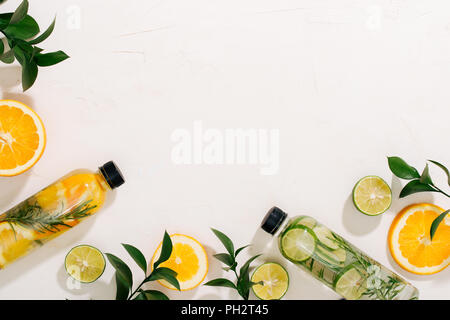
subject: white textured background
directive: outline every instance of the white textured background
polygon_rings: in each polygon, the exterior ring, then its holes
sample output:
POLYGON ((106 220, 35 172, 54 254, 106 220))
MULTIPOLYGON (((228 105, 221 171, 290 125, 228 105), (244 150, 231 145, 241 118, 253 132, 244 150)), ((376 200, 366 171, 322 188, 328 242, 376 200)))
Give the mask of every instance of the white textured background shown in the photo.
MULTIPOLYGON (((401 270, 391 259, 386 244, 387 230, 396 213, 407 204, 419 201, 431 201, 443 207, 450 208, 450 201, 438 195, 424 194, 394 201, 393 208, 380 217, 367 217, 355 211, 349 198, 354 183, 364 175, 377 174, 393 184, 394 196, 398 196, 402 182, 391 177, 385 155, 400 155, 420 169, 428 157, 449 164, 448 134, 450 115, 450 3, 446 1, 393 0, 389 1, 199 0, 96 0, 31 0, 30 11, 44 30, 56 13, 58 18, 55 32, 42 46, 49 51, 64 49, 72 58, 56 66, 41 70, 35 85, 25 95, 20 91, 18 66, 0 66, 0 85, 2 97, 20 100, 34 108, 43 118, 48 134, 48 145, 43 157, 31 171, 16 178, 0 178, 0 210, 4 211, 71 170, 82 167, 95 168, 112 158, 121 166, 127 180, 98 215, 6 269, 0 272, 0 298, 22 299, 106 299, 114 297, 113 269, 109 266, 99 281, 76 290, 67 289, 63 263, 65 255, 73 245, 85 243, 126 258, 121 242, 135 244, 150 258, 165 231, 189 234, 206 244, 209 253, 223 250, 208 227, 213 226, 230 235, 238 246, 251 242, 265 212, 274 204, 293 214, 308 213, 338 232, 382 263, 405 277, 418 287, 423 299, 450 299, 450 269, 431 276, 416 276, 401 270), (194 120, 200 120, 206 128, 259 128, 280 130, 280 169, 277 175, 261 176, 257 166, 176 166, 171 159, 171 133, 178 128, 191 129, 194 120), (81 27, 73 29, 73 13, 80 9, 81 27)), ((301 273, 290 269, 293 280, 287 299, 336 298, 334 294, 301 273)), ((227 289, 201 287, 186 293, 169 292, 170 298, 237 298, 227 289)), ((209 279, 222 274, 219 264, 211 259, 209 279)), ((20 1, 10 0, 0 6, 2 12, 15 8, 20 1)), ((442 173, 433 169, 432 174, 443 185, 442 173)), ((134 268, 137 280, 143 279, 138 269, 134 268)))

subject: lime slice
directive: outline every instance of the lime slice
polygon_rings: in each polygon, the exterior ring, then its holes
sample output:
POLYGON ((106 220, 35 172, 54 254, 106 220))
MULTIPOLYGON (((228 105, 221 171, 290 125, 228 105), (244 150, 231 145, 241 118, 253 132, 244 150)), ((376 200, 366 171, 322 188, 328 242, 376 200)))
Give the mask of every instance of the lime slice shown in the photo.
POLYGON ((341 249, 333 250, 334 251, 327 250, 318 246, 316 251, 315 253, 319 260, 332 266, 343 266, 344 263, 346 259, 346 252, 345 250, 340 248, 341 249))
POLYGON ((324 226, 314 227, 313 231, 318 239, 322 245, 331 250, 335 250, 339 248, 338 244, 334 240, 334 239, 333 235, 329 229, 324 226))
POLYGON ((358 181, 353 190, 353 201, 357 209, 364 214, 372 216, 378 215, 389 209, 392 199, 392 193, 390 188, 386 182, 382 178, 375 176, 367 176, 358 181))
POLYGON ((106 265, 104 257, 102 253, 97 249, 91 246, 87 245, 80 245, 72 248, 66 256, 65 261, 65 267, 68 274, 73 278, 78 281, 85 283, 89 283, 93 282, 99 278, 103 273, 106 265))
POLYGON ((263 282, 263 285, 259 284, 252 286, 252 290, 257 297, 262 300, 278 300, 282 298, 288 290, 289 282, 289 277, 287 272, 280 264, 271 262, 270 263, 266 263, 258 267, 255 271, 252 276, 251 281, 255 283, 263 282))
POLYGON ((284 233, 281 239, 281 247, 282 251, 287 258, 295 262, 301 262, 306 260, 311 257, 314 252, 316 247, 317 239, 312 230, 305 226, 301 225, 296 225, 284 233))
POLYGON ((334 285, 336 292, 341 295, 346 299, 351 300, 355 300, 359 299, 366 290, 365 280, 358 271, 353 265, 349 265, 341 271, 341 273, 336 277, 334 285))
POLYGON ((314 218, 307 216, 300 216, 293 221, 292 225, 303 225, 311 229, 312 229, 316 226, 317 222, 314 218))

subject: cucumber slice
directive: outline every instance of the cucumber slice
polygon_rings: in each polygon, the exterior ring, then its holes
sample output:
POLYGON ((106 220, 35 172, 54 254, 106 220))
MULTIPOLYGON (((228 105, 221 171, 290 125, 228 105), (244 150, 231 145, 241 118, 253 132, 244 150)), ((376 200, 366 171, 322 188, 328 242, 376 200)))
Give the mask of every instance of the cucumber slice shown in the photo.
POLYGON ((317 239, 315 235, 312 230, 305 226, 301 225, 297 225, 289 229, 282 235, 281 240, 281 249, 283 254, 290 260, 294 262, 301 262, 305 261, 312 256, 316 248, 317 243, 317 239))
POLYGON ((341 272, 336 278, 334 284, 335 289, 338 294, 342 295, 345 299, 352 300, 356 300, 360 298, 366 290, 366 281, 359 272, 353 265, 349 265, 341 271, 341 272))
POLYGON ((308 216, 301 216, 303 217, 299 217, 299 219, 296 224, 299 225, 303 225, 311 229, 312 229, 317 225, 317 221, 313 218, 308 216))
POLYGON ((342 267, 344 264, 347 255, 345 250, 340 248, 340 249, 335 250, 331 251, 318 246, 316 251, 315 253, 318 259, 325 263, 326 263, 332 266, 337 266, 342 267))
POLYGON ((313 229, 313 231, 318 239, 322 245, 331 250, 335 250, 339 248, 339 247, 335 241, 333 240, 334 238, 330 230, 324 226, 318 226, 313 229))

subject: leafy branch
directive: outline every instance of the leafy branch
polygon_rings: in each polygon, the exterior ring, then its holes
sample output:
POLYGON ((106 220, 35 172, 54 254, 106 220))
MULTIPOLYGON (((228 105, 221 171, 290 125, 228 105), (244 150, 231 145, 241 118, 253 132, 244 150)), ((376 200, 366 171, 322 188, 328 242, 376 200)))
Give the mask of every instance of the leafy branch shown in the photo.
POLYGON ((232 271, 237 279, 236 284, 229 280, 224 278, 218 278, 205 283, 205 285, 210 286, 224 287, 231 288, 237 291, 244 300, 248 300, 250 289, 253 285, 262 283, 255 283, 250 280, 250 266, 252 262, 260 256, 260 255, 253 256, 243 264, 241 268, 237 271, 238 262, 236 260, 237 256, 245 249, 250 246, 249 245, 238 248, 236 251, 233 243, 227 235, 215 229, 212 229, 213 232, 225 247, 227 253, 222 253, 216 254, 213 256, 227 266, 223 268, 226 271, 232 271))
POLYGON ((9 64, 13 63, 16 59, 22 67, 22 87, 24 92, 33 85, 38 75, 38 67, 52 66, 70 57, 62 51, 46 53, 42 53, 43 49, 36 45, 47 39, 53 31, 55 26, 55 18, 49 27, 42 34, 38 36, 40 29, 37 23, 28 13, 29 4, 28 0, 23 0, 15 12, 0 14, 0 31, 4 36, 6 40, 0 39, 0 61, 9 64))
POLYGON ((173 285, 176 289, 180 290, 180 286, 178 280, 176 279, 177 273, 169 268, 163 267, 159 267, 161 263, 167 261, 171 256, 173 245, 170 237, 167 232, 165 232, 162 245, 160 257, 153 265, 153 270, 147 277, 147 262, 144 256, 140 250, 133 246, 128 244, 121 244, 139 267, 143 270, 145 277, 143 281, 133 291, 133 276, 131 270, 128 265, 115 255, 108 253, 105 254, 111 264, 116 270, 115 275, 117 289, 116 292, 116 300, 169 300, 169 298, 162 292, 155 290, 146 290, 142 289, 143 285, 149 282, 159 280, 164 280, 173 285))
MULTIPOLYGON (((429 173, 429 166, 428 162, 420 175, 418 170, 408 164, 400 157, 388 157, 388 161, 389 167, 393 174, 401 179, 410 180, 400 192, 400 198, 402 198, 415 193, 424 192, 438 192, 450 198, 450 195, 435 185, 429 173)), ((438 216, 433 222, 430 229, 430 239, 432 240, 439 225, 444 219, 446 215, 450 210, 447 210, 438 216)), ((427 160, 431 163, 443 170, 447 177, 448 184, 450 187, 450 171, 442 164, 433 160, 427 160)))

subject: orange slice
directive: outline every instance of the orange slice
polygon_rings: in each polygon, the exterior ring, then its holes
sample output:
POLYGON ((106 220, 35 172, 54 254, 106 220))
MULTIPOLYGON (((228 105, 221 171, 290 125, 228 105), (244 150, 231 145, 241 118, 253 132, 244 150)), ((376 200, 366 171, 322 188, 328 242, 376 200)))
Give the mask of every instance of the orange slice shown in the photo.
POLYGON ((390 251, 393 258, 403 269, 416 274, 424 275, 436 273, 446 268, 450 262, 450 221, 447 217, 438 227, 432 241, 430 239, 430 231, 431 225, 434 219, 445 210, 435 205, 426 203, 421 203, 408 206, 399 213, 394 220, 390 228, 388 236, 388 242, 390 251))
MULTIPOLYGON (((179 281, 181 291, 190 290, 200 285, 207 275, 208 269, 208 261, 206 252, 202 245, 198 241, 191 237, 180 234, 175 234, 170 236, 172 241, 173 247, 172 253, 169 259, 160 265, 160 267, 166 267, 171 269, 177 273, 177 280, 179 281)), ((153 256, 151 264, 152 266, 160 256, 162 243, 161 242, 153 256)), ((157 281, 162 285, 170 289, 176 290, 177 289, 164 280, 157 281)))
POLYGON ((23 173, 32 167, 41 157, 45 148, 46 140, 45 129, 41 120, 37 114, 31 109, 25 105, 17 101, 9 100, 0 100, 0 176, 14 176, 23 173))

